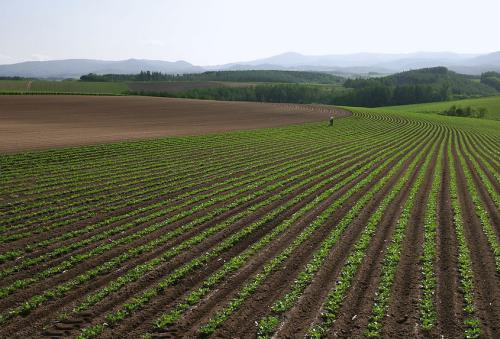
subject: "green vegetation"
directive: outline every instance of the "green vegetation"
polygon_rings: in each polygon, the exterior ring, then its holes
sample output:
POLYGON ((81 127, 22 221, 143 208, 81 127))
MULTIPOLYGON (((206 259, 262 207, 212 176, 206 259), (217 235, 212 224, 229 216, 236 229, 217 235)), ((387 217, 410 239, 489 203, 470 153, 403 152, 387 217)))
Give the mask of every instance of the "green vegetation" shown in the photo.
POLYGON ((196 74, 165 74, 158 72, 143 71, 138 74, 106 74, 102 75, 90 74, 79 77, 83 81, 89 81, 94 82, 99 81, 103 82, 118 81, 211 81, 234 82, 255 82, 288 83, 306 83, 329 84, 341 84, 344 80, 344 78, 330 74, 321 72, 291 71, 269 70, 246 70, 242 71, 212 71, 196 74))
POLYGON ((497 90, 498 91, 500 91, 500 73, 496 72, 486 72, 481 75, 480 81, 481 83, 489 86, 497 90))
POLYGON ((121 336, 133 327, 134 334, 150 337, 169 331, 193 315, 201 320, 191 329, 198 335, 216 335, 234 319, 261 338, 281 335, 296 310, 308 305, 311 317, 303 330, 313 337, 326 337, 356 292, 372 311, 365 318, 363 328, 346 328, 373 337, 388 335, 384 331, 391 303, 402 296, 394 292, 402 273, 398 268, 408 234, 422 228, 422 244, 414 254, 416 286, 415 322, 409 325, 419 336, 443 334, 439 325, 440 279, 436 266, 442 250, 438 242, 443 212, 450 214, 450 231, 456 235, 456 243, 449 242, 451 256, 456 254, 458 285, 454 295, 463 309, 463 336, 475 337, 493 326, 485 299, 478 298, 496 278, 486 281, 478 280, 477 265, 500 273, 499 249, 493 214, 498 207, 498 150, 500 143, 500 122, 417 113, 423 107, 437 103, 385 108, 354 108, 353 116, 336 120, 332 128, 326 122, 201 136, 180 137, 4 155, 0 159, 1 270, 0 299, 5 306, 0 312, 0 334, 18 321, 30 321, 32 316, 49 327, 54 326, 51 314, 58 314, 71 337, 121 336), (373 289, 353 289, 361 272, 369 272, 369 281, 360 283, 373 289), (236 318, 263 305, 258 318, 236 318), (471 257, 470 245, 484 249, 484 258, 471 257), (443 205, 443 192, 449 192, 449 205, 443 205), (471 238, 471 230, 485 236, 471 238), (87 322, 68 326, 84 318, 87 322), (53 311, 44 315, 46 305, 53 311), (381 265, 370 271, 372 263, 381 265))
POLYGON ((468 117, 477 118, 483 118, 487 112, 487 110, 483 107, 477 108, 473 108, 469 106, 463 108, 459 106, 452 105, 451 107, 444 111, 439 114, 450 116, 468 117))
POLYGON ((106 83, 93 83, 74 80, 65 80, 61 81, 49 80, 0 80, 0 93, 9 94, 63 94, 67 93, 78 94, 108 94, 113 95, 125 93, 128 89, 127 84, 122 82, 106 83))
POLYGON ((321 85, 303 84, 265 84, 261 85, 242 87, 218 87, 194 89, 178 93, 158 92, 136 91, 130 91, 129 94, 186 98, 215 100, 271 102, 280 103, 324 103, 331 104, 337 94, 345 91, 342 87, 321 85))
POLYGON ((485 109, 484 119, 496 120, 500 120, 500 95, 488 97, 442 102, 397 106, 390 106, 382 108, 386 111, 408 113, 415 113, 438 114, 450 108, 450 106, 463 107, 469 107, 473 110, 485 109))
POLYGON ((340 100, 342 104, 361 106, 372 107, 418 103, 444 101, 455 99, 492 95, 496 94, 496 90, 483 84, 472 81, 471 77, 450 71, 444 67, 436 67, 403 72, 380 78, 347 80, 343 86, 355 89, 340 100))

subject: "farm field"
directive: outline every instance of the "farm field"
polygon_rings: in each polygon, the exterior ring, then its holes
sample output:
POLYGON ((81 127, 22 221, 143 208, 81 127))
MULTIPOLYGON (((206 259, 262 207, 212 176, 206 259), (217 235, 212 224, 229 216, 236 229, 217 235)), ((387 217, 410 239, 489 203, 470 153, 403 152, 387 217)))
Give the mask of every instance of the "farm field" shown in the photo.
POLYGON ((315 122, 328 119, 329 109, 324 106, 311 105, 253 103, 209 101, 130 96, 109 97, 103 96, 51 96, 2 95, 0 99, 0 152, 16 152, 28 150, 71 146, 125 140, 176 135, 189 135, 278 126, 308 122, 315 122))
MULTIPOLYGON (((495 338, 500 332, 500 161, 500 122, 389 110, 353 108, 351 116, 341 109, 333 127, 326 126, 329 113, 325 107, 292 105, 286 123, 305 124, 204 135, 163 138, 4 155, 0 156, 0 337, 95 337, 166 338, 189 337, 294 338, 307 337, 476 337, 495 338)), ((199 102, 146 97, 159 103, 190 103, 191 112, 201 107, 217 116, 238 115, 237 103, 199 102)), ((34 97, 29 103, 55 115, 76 104, 71 97, 57 97, 61 106, 50 104, 54 97, 34 97)), ((248 104, 249 111, 266 115, 284 112, 281 105, 248 104)), ((91 103, 107 110, 106 97, 95 97, 91 103)), ((245 127, 275 126, 257 114, 251 120, 262 118, 262 125, 245 127)), ((132 101, 121 112, 135 112, 132 101)))
POLYGON ((193 89, 225 87, 246 87, 255 85, 257 83, 238 82, 199 81, 140 81, 128 82, 124 81, 108 82, 88 82, 73 80, 60 81, 56 80, 0 80, 0 93, 7 94, 35 93, 72 94, 119 95, 125 94, 129 91, 164 92, 177 93, 193 89))
POLYGON ((122 94, 128 90, 127 84, 123 82, 111 82, 107 83, 101 82, 62 81, 48 80, 0 80, 0 93, 55 93, 66 93, 103 95, 122 94))

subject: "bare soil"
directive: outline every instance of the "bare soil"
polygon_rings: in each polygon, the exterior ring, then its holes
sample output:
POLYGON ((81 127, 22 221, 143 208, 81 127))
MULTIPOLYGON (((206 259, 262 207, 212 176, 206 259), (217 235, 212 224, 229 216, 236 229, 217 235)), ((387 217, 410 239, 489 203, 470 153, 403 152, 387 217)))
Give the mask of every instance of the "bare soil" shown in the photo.
POLYGON ((184 135, 195 135, 231 131, 283 126, 308 122, 327 121, 330 114, 345 116, 347 112, 317 105, 280 104, 264 103, 236 102, 131 96, 78 96, 54 95, 26 96, 6 95, 0 97, 0 153, 10 153, 31 150, 103 143, 116 141, 184 135))

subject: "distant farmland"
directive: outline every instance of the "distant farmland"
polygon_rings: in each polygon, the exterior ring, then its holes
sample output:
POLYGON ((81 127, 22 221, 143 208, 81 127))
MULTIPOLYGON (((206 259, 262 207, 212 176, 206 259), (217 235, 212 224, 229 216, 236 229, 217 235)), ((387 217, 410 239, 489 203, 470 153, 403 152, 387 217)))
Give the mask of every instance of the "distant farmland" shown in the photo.
POLYGON ((500 331, 500 161, 500 122, 376 109, 357 109, 349 116, 335 119, 332 128, 324 122, 209 135, 176 137, 7 155, 0 157, 0 247, 0 337, 187 337, 296 338, 305 337, 478 337, 495 338, 500 331))
POLYGON ((68 81, 30 80, 0 80, 0 93, 67 93, 90 94, 122 94, 128 90, 126 83, 116 82, 102 83, 98 83, 74 81, 68 81))
POLYGON ((244 87, 253 86, 253 83, 237 82, 197 81, 156 81, 140 82, 142 81, 126 82, 119 81, 115 82, 87 82, 72 80, 61 81, 49 80, 0 80, 0 93, 45 93, 62 94, 66 93, 71 94, 125 94, 129 91, 139 92, 143 91, 146 92, 169 93, 174 94, 194 89, 198 89, 228 87, 244 87))

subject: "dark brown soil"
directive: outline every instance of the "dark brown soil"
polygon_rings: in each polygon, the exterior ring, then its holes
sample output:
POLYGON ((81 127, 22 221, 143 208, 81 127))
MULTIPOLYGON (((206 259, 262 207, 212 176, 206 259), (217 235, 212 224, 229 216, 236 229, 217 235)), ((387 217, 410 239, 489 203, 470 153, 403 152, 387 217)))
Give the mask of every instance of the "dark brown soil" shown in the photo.
POLYGON ((275 127, 308 122, 323 121, 327 122, 330 115, 345 116, 347 111, 329 109, 322 106, 306 105, 235 102, 130 96, 82 96, 50 95, 30 96, 24 95, 14 96, 2 95, 0 99, 0 153, 10 153, 30 150, 72 146, 126 140, 152 138, 180 135, 192 135, 269 127, 275 127))

